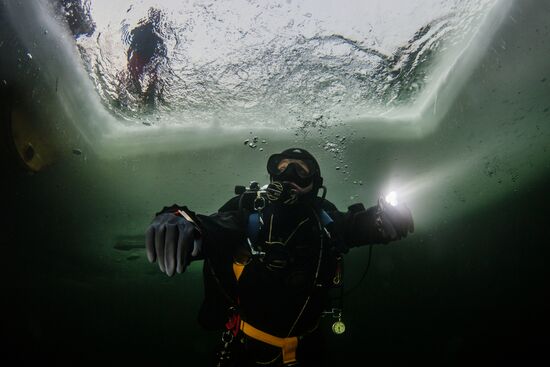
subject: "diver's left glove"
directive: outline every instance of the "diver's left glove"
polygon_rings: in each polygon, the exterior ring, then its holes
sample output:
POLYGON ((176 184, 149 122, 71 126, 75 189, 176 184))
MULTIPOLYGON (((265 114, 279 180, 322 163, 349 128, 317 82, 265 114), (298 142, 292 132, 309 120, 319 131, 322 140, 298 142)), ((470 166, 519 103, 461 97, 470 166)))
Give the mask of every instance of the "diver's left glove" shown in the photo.
POLYGON ((149 226, 146 233, 146 248, 148 260, 152 263, 157 262, 160 270, 170 276, 174 275, 175 272, 179 273, 183 273, 193 258, 199 255, 201 248, 201 236, 200 229, 185 207, 174 207, 170 208, 165 208, 162 212, 158 213, 149 226))
POLYGON ((377 214, 377 226, 383 243, 398 240, 405 237, 410 233, 414 232, 414 223, 410 209, 403 203, 392 205, 388 203, 381 197, 376 208, 377 214))
POLYGON ((372 206, 366 209, 362 204, 355 204, 349 207, 346 216, 344 232, 345 238, 349 247, 361 246, 371 244, 386 244, 403 238, 414 231, 414 224, 411 212, 405 204, 400 204, 393 206, 385 202, 383 198, 380 198, 377 205, 372 206))

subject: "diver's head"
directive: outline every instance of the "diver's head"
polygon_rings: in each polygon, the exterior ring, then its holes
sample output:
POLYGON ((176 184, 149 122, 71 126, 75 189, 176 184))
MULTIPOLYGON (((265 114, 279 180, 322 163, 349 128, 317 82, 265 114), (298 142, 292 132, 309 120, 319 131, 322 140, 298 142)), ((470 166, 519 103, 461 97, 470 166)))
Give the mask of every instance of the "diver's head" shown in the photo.
POLYGON ((313 156, 305 150, 300 148, 290 148, 280 153, 271 155, 267 163, 267 169, 272 183, 277 182, 289 186, 291 191, 299 197, 313 197, 317 196, 318 191, 322 185, 323 180, 321 176, 319 165, 313 156))

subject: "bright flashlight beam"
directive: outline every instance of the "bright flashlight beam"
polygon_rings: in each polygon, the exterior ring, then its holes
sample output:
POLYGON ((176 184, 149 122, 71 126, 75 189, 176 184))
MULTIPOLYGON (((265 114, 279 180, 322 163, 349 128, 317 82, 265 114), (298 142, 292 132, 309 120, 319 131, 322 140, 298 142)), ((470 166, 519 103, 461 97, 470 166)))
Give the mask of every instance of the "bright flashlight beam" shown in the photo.
POLYGON ((397 193, 394 191, 392 191, 385 196, 385 201, 391 205, 393 206, 397 206, 398 202, 397 197, 397 193))

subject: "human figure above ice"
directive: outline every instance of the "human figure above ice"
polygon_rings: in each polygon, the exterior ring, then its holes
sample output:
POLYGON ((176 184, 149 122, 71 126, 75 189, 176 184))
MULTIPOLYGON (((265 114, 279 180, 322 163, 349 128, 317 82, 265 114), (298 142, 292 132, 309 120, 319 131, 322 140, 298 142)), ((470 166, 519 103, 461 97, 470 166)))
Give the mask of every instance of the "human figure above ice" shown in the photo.
POLYGON ((140 95, 143 104, 149 107, 153 107, 158 99, 162 97, 162 87, 159 78, 160 68, 165 61, 167 56, 167 51, 166 46, 161 35, 161 10, 150 7, 147 17, 141 20, 136 27, 131 30, 129 36, 129 47, 127 51, 127 55, 128 69, 133 87, 140 95))

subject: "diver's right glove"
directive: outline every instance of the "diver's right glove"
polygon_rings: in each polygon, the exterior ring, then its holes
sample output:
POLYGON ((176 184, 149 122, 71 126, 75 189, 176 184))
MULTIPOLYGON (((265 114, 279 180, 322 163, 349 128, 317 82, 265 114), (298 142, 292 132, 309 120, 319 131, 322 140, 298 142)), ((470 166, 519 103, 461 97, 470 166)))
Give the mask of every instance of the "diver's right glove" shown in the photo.
POLYGON ((153 263, 157 260, 160 270, 171 277, 175 272, 180 273, 184 272, 193 257, 196 257, 200 253, 201 242, 200 229, 188 213, 182 208, 177 207, 177 210, 166 212, 162 212, 155 217, 146 232, 146 247, 148 260, 153 263))

